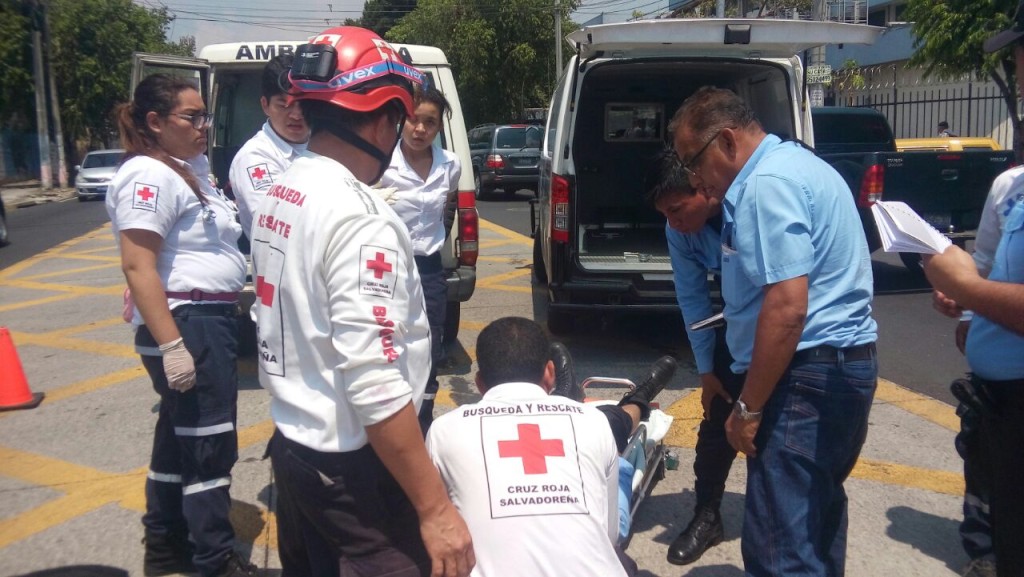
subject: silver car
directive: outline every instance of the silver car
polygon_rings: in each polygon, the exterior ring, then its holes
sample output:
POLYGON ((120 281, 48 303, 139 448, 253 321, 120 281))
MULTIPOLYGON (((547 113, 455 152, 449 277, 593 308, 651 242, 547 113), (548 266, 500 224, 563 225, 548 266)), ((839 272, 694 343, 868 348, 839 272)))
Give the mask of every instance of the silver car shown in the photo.
POLYGON ((121 149, 110 149, 94 151, 87 153, 81 165, 75 167, 76 172, 75 187, 78 200, 83 201, 93 198, 100 199, 104 198, 110 181, 115 173, 124 155, 125 151, 121 149))

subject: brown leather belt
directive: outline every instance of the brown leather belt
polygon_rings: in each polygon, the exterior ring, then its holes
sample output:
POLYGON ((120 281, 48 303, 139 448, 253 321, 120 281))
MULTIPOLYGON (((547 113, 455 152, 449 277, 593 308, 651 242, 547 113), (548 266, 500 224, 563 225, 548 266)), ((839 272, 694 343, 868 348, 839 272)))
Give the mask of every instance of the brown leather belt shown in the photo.
POLYGON ((843 361, 858 361, 869 360, 877 356, 875 343, 843 348, 839 348, 828 345, 823 345, 795 352, 792 363, 838 363, 841 351, 843 361))
POLYGON ((194 289, 191 291, 166 291, 165 294, 168 298, 172 298, 186 300, 190 300, 194 302, 207 302, 211 301, 222 302, 237 302, 239 299, 239 292, 229 292, 215 293, 205 292, 199 289, 194 289))

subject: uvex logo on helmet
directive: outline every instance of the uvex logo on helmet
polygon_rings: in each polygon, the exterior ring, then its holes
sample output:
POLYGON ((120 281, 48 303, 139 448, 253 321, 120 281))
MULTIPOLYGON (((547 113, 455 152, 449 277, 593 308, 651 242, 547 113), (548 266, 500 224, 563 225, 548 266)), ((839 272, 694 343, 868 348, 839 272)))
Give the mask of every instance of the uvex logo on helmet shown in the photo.
POLYGON ((315 37, 311 43, 302 45, 297 49, 293 66, 288 75, 292 88, 290 95, 297 100, 322 100, 343 108, 359 112, 369 112, 380 108, 392 100, 397 100, 404 108, 408 117, 413 115, 413 87, 423 83, 423 73, 402 60, 394 48, 372 31, 356 27, 335 27, 327 30, 315 37))

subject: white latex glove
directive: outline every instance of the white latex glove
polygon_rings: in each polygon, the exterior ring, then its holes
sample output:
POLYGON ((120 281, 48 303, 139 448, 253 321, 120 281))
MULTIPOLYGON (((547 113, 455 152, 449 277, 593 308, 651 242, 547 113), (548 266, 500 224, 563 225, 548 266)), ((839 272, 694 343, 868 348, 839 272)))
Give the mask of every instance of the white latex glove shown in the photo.
POLYGON ((372 188, 373 192, 380 198, 388 204, 393 205, 397 200, 397 187, 389 187, 385 188, 372 188))
POLYGON ((163 355, 163 365, 169 388, 181 392, 186 392, 195 385, 195 367, 193 358, 184 345, 183 339, 180 337, 173 341, 160 345, 159 348, 163 355))

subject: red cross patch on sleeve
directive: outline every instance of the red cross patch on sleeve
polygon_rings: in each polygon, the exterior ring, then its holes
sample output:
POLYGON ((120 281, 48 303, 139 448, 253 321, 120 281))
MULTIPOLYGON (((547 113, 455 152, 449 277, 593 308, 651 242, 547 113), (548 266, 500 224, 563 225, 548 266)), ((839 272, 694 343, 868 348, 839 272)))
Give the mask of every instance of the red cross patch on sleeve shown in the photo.
POLYGON ((389 298, 393 298, 398 276, 397 271, 398 258, 396 250, 370 245, 364 245, 360 247, 359 268, 359 294, 389 298))
POLYGON ((263 163, 248 167, 247 172, 254 189, 258 190, 274 183, 273 179, 270 174, 269 168, 267 163, 263 163))
POLYGON ((158 196, 160 187, 135 181, 134 186, 132 200, 132 209, 147 210, 155 213, 157 209, 158 196))

